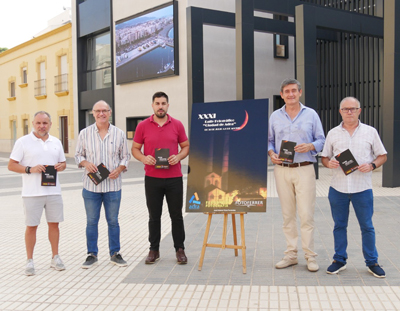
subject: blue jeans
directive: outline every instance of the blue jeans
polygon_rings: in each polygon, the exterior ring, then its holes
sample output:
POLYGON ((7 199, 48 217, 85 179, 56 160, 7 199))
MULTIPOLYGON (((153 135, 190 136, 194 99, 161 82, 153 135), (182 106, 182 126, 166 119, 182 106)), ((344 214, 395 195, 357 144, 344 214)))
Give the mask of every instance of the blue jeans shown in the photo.
POLYGON ((86 233, 88 253, 92 253, 97 256, 98 252, 98 225, 102 203, 104 203, 105 214, 108 226, 109 247, 110 255, 111 256, 116 252, 120 252, 120 229, 118 219, 121 197, 121 190, 112 192, 98 193, 93 192, 83 189, 82 195, 84 200, 86 212, 87 220, 86 233))
POLYGON ((332 216, 335 224, 333 234, 334 234, 335 254, 333 259, 344 264, 345 264, 348 257, 346 251, 348 243, 347 240, 347 230, 349 214, 349 205, 351 201, 361 229, 362 235, 362 248, 366 266, 374 265, 378 259, 378 253, 375 244, 375 230, 372 222, 373 210, 373 197, 372 188, 358 193, 349 194, 339 192, 330 186, 328 197, 330 202, 332 216))

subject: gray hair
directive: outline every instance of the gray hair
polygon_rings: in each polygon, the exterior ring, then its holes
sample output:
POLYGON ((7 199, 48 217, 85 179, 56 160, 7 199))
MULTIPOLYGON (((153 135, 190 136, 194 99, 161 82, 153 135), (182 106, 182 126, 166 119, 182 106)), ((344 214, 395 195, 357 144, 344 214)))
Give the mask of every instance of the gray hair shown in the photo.
POLYGON ((283 88, 287 86, 288 85, 292 84, 296 84, 298 87, 299 92, 302 89, 301 84, 298 80, 291 78, 287 78, 283 80, 281 84, 281 88, 280 91, 283 92, 283 88))
POLYGON ((34 119, 37 115, 42 114, 43 114, 47 115, 51 123, 51 117, 49 113, 45 111, 39 111, 34 114, 34 119))
POLYGON ((109 110, 111 111, 112 110, 110 106, 107 102, 103 100, 100 100, 98 101, 93 105, 92 110, 93 111, 95 105, 99 103, 103 103, 107 105, 109 110))
POLYGON ((339 108, 341 108, 343 103, 348 100, 351 100, 356 102, 358 106, 357 108, 360 108, 361 106, 359 100, 357 98, 349 96, 350 97, 347 97, 343 98, 341 102, 340 103, 340 104, 339 108))

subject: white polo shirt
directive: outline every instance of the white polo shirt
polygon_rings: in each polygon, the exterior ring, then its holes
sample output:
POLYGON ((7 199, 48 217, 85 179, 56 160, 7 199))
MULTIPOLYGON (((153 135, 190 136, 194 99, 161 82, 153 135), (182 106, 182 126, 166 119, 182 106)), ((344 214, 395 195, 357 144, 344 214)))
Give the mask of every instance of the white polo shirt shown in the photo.
MULTIPOLYGON (((359 124, 351 137, 347 130, 343 128, 342 123, 328 132, 323 150, 321 156, 331 158, 349 148, 359 165, 372 162, 380 155, 388 154, 384 147, 376 129, 359 121, 359 124)), ((343 193, 358 193, 372 188, 371 172, 364 173, 357 170, 346 176, 340 167, 333 169, 333 177, 330 185, 336 190, 343 193)))
MULTIPOLYGON (((31 133, 22 137, 17 140, 11 153, 10 158, 18 162, 24 166, 29 166, 33 167, 39 164, 44 165, 54 165, 60 162, 65 162, 66 160, 64 153, 63 147, 59 139, 50 135, 46 141, 38 138, 31 131, 31 133)), ((42 173, 35 173, 27 174, 23 173, 22 178, 23 183, 22 190, 22 197, 53 195, 61 195, 61 187, 59 181, 59 177, 57 174, 56 186, 41 186, 41 181, 42 173)))

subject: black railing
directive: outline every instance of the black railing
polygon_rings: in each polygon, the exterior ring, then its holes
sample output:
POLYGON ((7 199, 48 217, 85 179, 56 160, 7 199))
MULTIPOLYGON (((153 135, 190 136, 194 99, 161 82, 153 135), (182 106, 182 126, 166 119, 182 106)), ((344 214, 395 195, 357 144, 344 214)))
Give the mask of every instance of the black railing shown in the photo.
POLYGON ((34 81, 34 84, 35 96, 38 96, 47 95, 46 88, 46 79, 42 79, 40 80, 34 81))
POLYGON ((63 92, 68 91, 68 74, 60 74, 62 75, 55 76, 55 82, 54 87, 55 93, 63 92))

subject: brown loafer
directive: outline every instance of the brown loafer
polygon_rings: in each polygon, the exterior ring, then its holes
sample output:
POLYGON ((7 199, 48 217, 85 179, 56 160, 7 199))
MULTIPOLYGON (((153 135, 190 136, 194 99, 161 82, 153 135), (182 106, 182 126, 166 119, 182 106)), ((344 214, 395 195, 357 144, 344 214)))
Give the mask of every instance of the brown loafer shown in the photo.
POLYGON ((145 264, 153 264, 160 259, 160 253, 159 251, 151 250, 150 250, 148 255, 145 261, 145 264))
POLYGON ((180 264, 187 264, 187 258, 183 249, 181 248, 180 247, 176 253, 177 263, 180 264))

